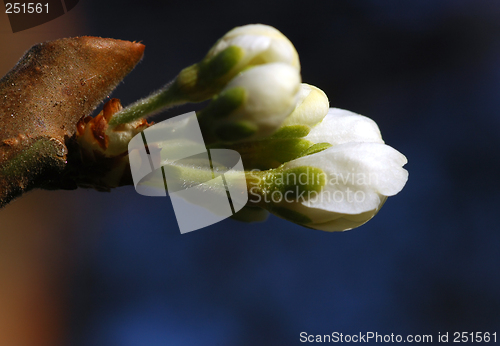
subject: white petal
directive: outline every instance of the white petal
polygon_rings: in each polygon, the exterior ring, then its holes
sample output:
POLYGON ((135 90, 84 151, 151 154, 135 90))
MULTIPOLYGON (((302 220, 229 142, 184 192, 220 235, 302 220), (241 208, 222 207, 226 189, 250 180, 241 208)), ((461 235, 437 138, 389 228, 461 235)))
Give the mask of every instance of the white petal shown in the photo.
POLYGON ((324 119, 329 109, 329 102, 325 93, 320 89, 314 86, 302 82, 300 93, 299 91, 297 105, 293 112, 287 117, 282 126, 299 125, 306 125, 312 127, 316 125, 324 119))
POLYGON ((250 24, 234 28, 224 35, 223 39, 230 39, 238 36, 245 35, 255 35, 272 37, 276 38, 280 38, 285 37, 280 31, 273 27, 268 25, 260 24, 250 24))
POLYGON ((228 41, 223 41, 224 45, 221 45, 219 52, 220 51, 231 45, 235 45, 240 47, 244 49, 247 57, 252 57, 263 52, 267 50, 271 44, 272 40, 270 37, 265 36, 245 35, 241 35, 243 36, 238 36, 228 41))
POLYGON ((315 143, 321 143, 326 142, 335 145, 351 142, 363 142, 384 143, 377 125, 372 119, 346 110, 335 108, 330 108, 327 115, 324 118, 321 123, 315 126, 305 138, 315 143))
POLYGON ((270 26, 259 24, 255 24, 235 28, 224 35, 214 46, 206 56, 211 58, 220 52, 230 46, 237 46, 243 49, 245 53, 242 59, 235 69, 240 70, 250 65, 256 65, 277 62, 285 63, 295 68, 300 70, 300 64, 298 55, 292 43, 278 30, 270 26))
POLYGON ((377 209, 383 201, 383 196, 390 196, 399 192, 404 186, 408 177, 408 172, 401 166, 406 163, 406 158, 396 150, 384 144, 376 143, 347 143, 332 147, 321 152, 294 160, 284 165, 284 169, 305 166, 321 168, 326 175, 327 182, 319 196, 303 202, 305 206, 346 214, 358 214, 377 209))
POLYGON ((258 66, 245 71, 236 77, 227 85, 225 89, 237 87, 243 87, 247 92, 247 98, 244 105, 231 114, 230 121, 247 120, 259 126, 259 135, 266 135, 275 131, 282 123, 287 116, 291 113, 295 106, 298 93, 300 89, 300 76, 298 71, 288 65, 281 63, 273 63, 258 66))
POLYGON ((354 215, 341 214, 331 213, 337 215, 339 218, 333 218, 327 222, 307 224, 307 226, 316 229, 325 231, 332 232, 346 231, 360 226, 367 222, 377 214, 378 210, 374 210, 372 211, 368 211, 360 214, 354 215), (350 218, 354 216, 357 218, 350 218))
POLYGON ((281 208, 285 208, 287 209, 305 216, 312 221, 309 223, 300 223, 303 225, 315 229, 332 232, 345 231, 353 228, 358 227, 367 222, 377 214, 387 198, 387 197, 382 196, 380 205, 376 209, 357 214, 347 214, 334 212, 316 208, 312 208, 299 203, 288 203, 284 201, 278 205, 281 208))

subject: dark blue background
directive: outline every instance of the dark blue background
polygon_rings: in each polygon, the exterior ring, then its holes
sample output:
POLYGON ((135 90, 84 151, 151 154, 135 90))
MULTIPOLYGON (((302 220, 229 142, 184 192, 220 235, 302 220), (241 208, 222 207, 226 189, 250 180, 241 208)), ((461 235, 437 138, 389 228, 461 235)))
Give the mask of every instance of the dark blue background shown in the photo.
MULTIPOLYGON (((263 23, 275 26, 293 41, 301 57, 303 81, 321 87, 329 97, 332 105, 369 116, 378 123, 386 142, 408 157, 409 182, 400 194, 390 198, 380 213, 365 226, 345 233, 329 233, 307 229, 271 216, 266 223, 244 224, 229 220, 189 234, 180 235, 169 200, 139 196, 130 186, 107 194, 90 191, 74 192, 88 217, 76 230, 78 237, 71 304, 73 345, 300 345, 299 333, 317 334, 375 332, 382 334, 433 334, 435 342, 439 332, 500 332, 500 261, 498 220, 500 164, 500 3, 496 1, 427 0, 409 1, 220 1, 192 2, 143 0, 135 2, 86 0, 77 5, 85 8, 89 35, 144 41, 147 47, 144 60, 114 93, 125 105, 163 85, 174 77, 180 69, 201 59, 217 38, 236 25, 263 23)), ((169 111, 163 118, 195 109, 190 106, 169 111)))

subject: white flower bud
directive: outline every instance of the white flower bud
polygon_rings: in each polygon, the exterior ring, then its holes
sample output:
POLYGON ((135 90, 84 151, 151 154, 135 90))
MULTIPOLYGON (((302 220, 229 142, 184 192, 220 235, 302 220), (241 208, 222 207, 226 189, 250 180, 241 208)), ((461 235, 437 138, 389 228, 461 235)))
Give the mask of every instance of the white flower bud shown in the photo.
POLYGON ((377 124, 369 118, 342 109, 330 109, 324 119, 303 138, 311 143, 310 153, 285 163, 278 168, 253 175, 257 181, 252 184, 260 195, 256 200, 258 205, 281 217, 308 227, 328 231, 343 231, 359 226, 373 217, 381 208, 388 196, 396 195, 404 186, 408 178, 408 172, 402 168, 407 162, 406 157, 383 142, 377 124))
POLYGON ((226 34, 212 47, 203 60, 182 70, 172 84, 159 93, 159 100, 169 100, 172 104, 184 102, 200 102, 211 98, 218 94, 225 87, 229 81, 240 73, 251 67, 272 63, 282 63, 300 71, 298 55, 292 43, 280 32, 276 29, 267 25, 255 24, 235 28, 226 34))
POLYGON ((198 114, 202 128, 211 128, 218 140, 233 142, 244 140, 260 138, 270 135, 280 127, 284 120, 293 110, 296 104, 301 80, 298 70, 282 63, 270 63, 252 68, 243 72, 230 81, 221 93, 206 108, 198 114))
MULTIPOLYGON (((272 212, 308 227, 326 231, 344 231, 361 225, 373 217, 382 206, 388 196, 396 195, 404 186, 408 178, 408 172, 401 167, 407 163, 406 157, 391 147, 381 143, 360 143, 352 142, 333 146, 318 153, 302 157, 287 163, 280 167, 283 172, 301 172, 296 176, 298 189, 294 194, 294 199, 281 199, 268 210, 272 212)), ((286 190, 293 191, 289 184, 286 190)), ((287 180, 291 179, 290 173, 288 173, 287 180)))
POLYGON ((276 62, 282 62, 300 70, 300 65, 298 55, 292 43, 278 30, 270 26, 259 24, 254 24, 234 28, 223 36, 212 48, 206 56, 210 58, 215 56, 230 46, 236 46, 242 49, 244 54, 242 58, 234 68, 233 71, 240 71, 249 66, 257 65, 276 62))

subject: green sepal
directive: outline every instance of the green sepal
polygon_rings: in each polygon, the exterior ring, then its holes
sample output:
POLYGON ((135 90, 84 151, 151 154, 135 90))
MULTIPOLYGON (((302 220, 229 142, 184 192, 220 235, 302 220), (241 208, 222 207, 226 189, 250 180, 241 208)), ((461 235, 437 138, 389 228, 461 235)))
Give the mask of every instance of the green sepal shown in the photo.
POLYGON ((325 143, 318 143, 311 146, 299 155, 298 157, 301 157, 314 154, 322 151, 331 147, 332 147, 332 144, 324 142, 325 143))
POLYGON ((239 47, 235 46, 230 46, 213 57, 204 59, 200 62, 184 69, 180 72, 175 81, 173 87, 178 90, 185 100, 189 102, 200 102, 209 99, 215 95, 233 78, 237 71, 232 71, 244 54, 243 50, 239 47))
POLYGON ((326 176, 322 169, 314 167, 303 166, 284 170, 276 170, 272 184, 269 189, 269 191, 279 191, 283 194, 289 193, 289 196, 294 197, 302 193, 313 192, 319 193, 326 183, 326 176))
POLYGON ((266 170, 279 167, 282 164, 295 159, 312 146, 312 142, 301 138, 277 138, 275 139, 269 139, 236 143, 217 144, 212 146, 214 148, 225 148, 237 151, 241 156, 246 169, 248 170, 255 169, 266 170))
POLYGON ((217 137, 222 141, 226 142, 230 142, 240 140, 251 136, 256 133, 258 129, 256 125, 247 121, 236 122, 223 124, 217 127, 214 132, 217 137))
POLYGON ((222 80, 227 81, 235 75, 230 73, 231 71, 241 59, 245 53, 239 46, 229 46, 215 56, 209 59, 206 58, 200 62, 199 75, 199 85, 208 85, 222 80))
POLYGON ((311 129, 309 126, 305 125, 292 125, 290 126, 285 126, 277 130, 270 138, 271 139, 277 139, 296 138, 300 138, 304 137, 309 133, 311 129))
POLYGON ((246 98, 246 90, 242 87, 236 87, 224 91, 220 94, 214 97, 206 108, 197 113, 198 119, 201 121, 209 121, 212 119, 220 119, 225 118, 238 108, 245 102, 246 98))
POLYGON ((317 194, 321 192, 327 181, 326 175, 320 168, 307 166, 294 167, 296 168, 285 169, 281 168, 264 171, 255 171, 247 172, 247 181, 252 188, 258 188, 253 192, 258 191, 260 195, 267 196, 267 201, 272 200, 273 193, 278 192, 282 196, 293 199, 300 196, 301 199, 307 199, 311 193, 317 194))

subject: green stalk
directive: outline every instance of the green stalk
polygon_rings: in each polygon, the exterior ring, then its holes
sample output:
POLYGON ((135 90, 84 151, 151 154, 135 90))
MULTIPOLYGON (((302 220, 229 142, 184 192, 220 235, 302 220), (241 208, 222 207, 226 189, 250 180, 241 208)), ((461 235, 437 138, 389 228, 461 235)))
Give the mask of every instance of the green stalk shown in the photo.
POLYGON ((182 98, 176 83, 175 81, 168 84, 163 88, 148 96, 135 102, 113 115, 109 123, 110 128, 123 124, 129 123, 138 119, 153 115, 168 108, 185 103, 186 101, 182 98))

